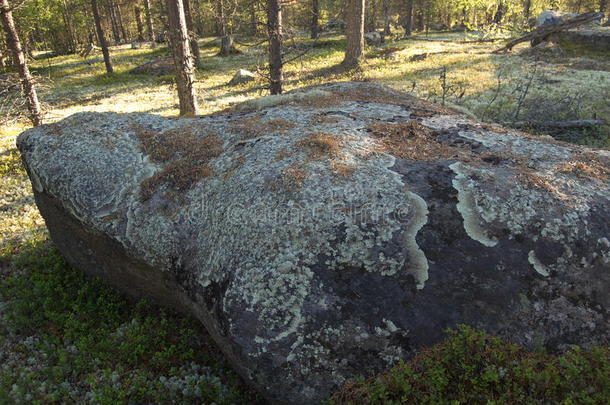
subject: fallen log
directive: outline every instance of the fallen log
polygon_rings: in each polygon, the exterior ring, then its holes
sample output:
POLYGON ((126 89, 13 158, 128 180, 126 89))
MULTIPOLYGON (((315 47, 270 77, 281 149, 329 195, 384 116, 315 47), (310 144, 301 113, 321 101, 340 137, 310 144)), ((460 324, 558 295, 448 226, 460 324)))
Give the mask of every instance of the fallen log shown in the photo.
POLYGON ((598 125, 608 125, 607 121, 603 119, 590 119, 586 120, 557 121, 521 121, 510 124, 510 126, 517 128, 580 128, 593 126, 598 125))
POLYGON ((435 42, 447 42, 464 44, 471 43, 483 43, 501 41, 507 38, 489 38, 470 40, 457 40, 446 38, 425 38, 414 36, 405 36, 404 39, 420 41, 435 42))
POLYGON ((513 47, 522 42, 530 41, 532 46, 536 45, 547 40, 550 35, 577 27, 603 18, 605 14, 597 12, 589 12, 577 16, 566 21, 551 25, 538 28, 531 32, 525 35, 508 42, 505 46, 494 51, 493 54, 503 53, 511 51, 513 47))

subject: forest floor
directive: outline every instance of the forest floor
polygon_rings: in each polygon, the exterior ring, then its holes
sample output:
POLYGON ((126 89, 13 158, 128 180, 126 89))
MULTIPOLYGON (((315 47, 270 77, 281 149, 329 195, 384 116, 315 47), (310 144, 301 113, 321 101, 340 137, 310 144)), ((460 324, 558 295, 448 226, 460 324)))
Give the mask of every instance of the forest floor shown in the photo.
MULTIPOLYGON (((134 305, 113 290, 67 266, 50 243, 44 224, 35 206, 27 176, 21 164, 14 140, 27 124, 19 121, 0 126, 0 403, 53 402, 80 402, 111 403, 133 401, 140 403, 256 403, 261 402, 224 363, 197 322, 143 302, 134 305)), ((558 121, 591 118, 610 119, 610 56, 569 46, 531 51, 524 46, 507 55, 490 54, 499 44, 444 42, 439 39, 460 39, 464 34, 437 33, 429 36, 440 41, 396 40, 368 50, 363 70, 340 74, 331 68, 342 60, 344 45, 341 37, 325 37, 316 41, 301 39, 286 42, 297 53, 310 44, 313 50, 286 66, 285 89, 342 80, 368 80, 381 82, 432 101, 446 104, 478 119, 507 124, 517 121, 540 120, 558 121)), ((167 47, 135 49, 124 46, 111 49, 116 74, 105 75, 101 55, 96 54, 86 60, 76 55, 37 59, 31 67, 41 84, 40 96, 47 113, 46 122, 53 122, 80 111, 142 112, 173 116, 178 114, 176 93, 171 76, 133 75, 129 70, 155 57, 167 55, 167 47)), ((215 56, 218 44, 211 39, 201 39, 202 62, 197 74, 196 87, 202 114, 214 112, 239 102, 267 94, 263 79, 233 88, 225 85, 239 68, 257 70, 266 63, 265 46, 240 47, 244 53, 226 58, 215 56)), ((583 131, 551 134, 562 140, 604 148, 610 147, 608 126, 583 131)))

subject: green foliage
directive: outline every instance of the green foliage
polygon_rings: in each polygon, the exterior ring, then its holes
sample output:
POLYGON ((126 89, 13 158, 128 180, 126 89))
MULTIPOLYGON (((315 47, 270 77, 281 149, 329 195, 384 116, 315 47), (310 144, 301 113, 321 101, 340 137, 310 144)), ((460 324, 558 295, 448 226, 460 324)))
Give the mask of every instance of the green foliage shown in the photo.
POLYGON ((0 403, 19 403, 24 401, 57 402, 79 402, 88 397, 99 404, 130 403, 215 402, 219 404, 242 403, 256 403, 258 398, 242 386, 238 377, 231 372, 222 358, 202 336, 207 337, 196 320, 179 316, 141 301, 135 305, 101 282, 87 278, 83 273, 70 267, 48 243, 33 243, 23 247, 13 262, 16 267, 0 284, 0 302, 9 302, 8 311, 0 322, 7 322, 7 330, 0 332, 0 347, 8 345, 11 351, 0 371, 0 403))
POLYGON ((330 403, 335 405, 346 404, 503 404, 518 403, 541 404, 549 403, 566 404, 606 404, 610 402, 610 348, 593 348, 587 351, 574 347, 561 356, 529 352, 518 346, 504 342, 497 338, 461 325, 457 330, 447 331, 447 339, 434 347, 425 349, 409 362, 402 362, 386 373, 345 386, 330 403))

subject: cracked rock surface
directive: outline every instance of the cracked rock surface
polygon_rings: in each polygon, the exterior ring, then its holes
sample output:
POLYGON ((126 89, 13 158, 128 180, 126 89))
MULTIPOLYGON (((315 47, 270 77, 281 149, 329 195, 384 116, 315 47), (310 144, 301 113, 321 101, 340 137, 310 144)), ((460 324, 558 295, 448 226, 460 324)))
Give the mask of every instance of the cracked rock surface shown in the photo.
POLYGON ((274 403, 310 404, 322 401, 350 377, 380 371, 413 354, 417 348, 440 341, 443 330, 464 322, 531 348, 541 345, 559 351, 570 345, 609 344, 608 316, 610 279, 610 153, 543 139, 477 122, 380 85, 354 82, 324 85, 252 101, 211 116, 175 120, 147 114, 79 113, 58 123, 32 129, 19 136, 18 143, 33 186, 36 201, 56 245, 71 264, 135 296, 144 296, 197 316, 241 375, 274 403))

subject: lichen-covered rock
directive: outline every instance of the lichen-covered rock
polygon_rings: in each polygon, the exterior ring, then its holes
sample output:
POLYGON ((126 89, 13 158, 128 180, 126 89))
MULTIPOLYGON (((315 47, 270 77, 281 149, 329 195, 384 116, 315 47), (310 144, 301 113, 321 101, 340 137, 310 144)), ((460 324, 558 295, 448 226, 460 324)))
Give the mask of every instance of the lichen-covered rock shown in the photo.
POLYGON ((313 404, 325 398, 350 377, 382 370, 421 347, 439 341, 444 329, 464 322, 532 348, 541 345, 558 351, 572 344, 587 345, 609 343, 608 315, 610 279, 610 153, 537 138, 480 123, 372 83, 338 83, 252 101, 216 115, 187 119, 171 119, 143 114, 84 113, 25 132, 18 140, 40 210, 58 247, 72 264, 134 295, 144 295, 194 314, 200 319, 240 373, 270 399, 278 403, 313 404))

